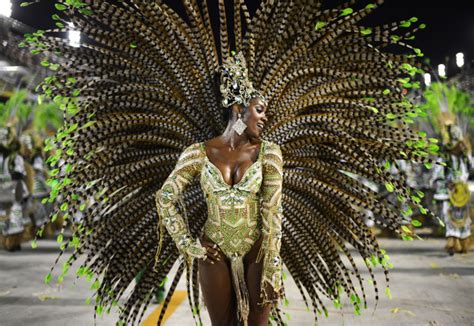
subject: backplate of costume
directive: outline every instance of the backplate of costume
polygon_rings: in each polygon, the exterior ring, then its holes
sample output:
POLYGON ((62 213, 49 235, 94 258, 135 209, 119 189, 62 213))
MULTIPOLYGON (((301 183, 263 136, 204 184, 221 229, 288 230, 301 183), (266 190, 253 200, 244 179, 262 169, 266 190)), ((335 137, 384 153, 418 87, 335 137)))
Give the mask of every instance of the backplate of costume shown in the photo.
MULTIPOLYGON (((41 50, 54 51, 65 58, 57 68, 57 75, 38 86, 51 96, 59 95, 65 108, 72 104, 80 109, 68 118, 57 143, 63 167, 57 173, 58 184, 53 187, 53 194, 60 191, 62 198, 56 212, 70 217, 82 211, 82 224, 67 245, 76 247, 67 264, 71 264, 81 255, 87 256, 79 272, 99 279, 96 309, 115 305, 138 274, 143 273, 120 308, 120 321, 131 325, 141 319, 154 291, 165 280, 174 264, 178 265, 160 316, 160 323, 181 277, 186 270, 189 303, 196 321, 200 322, 199 267, 194 262, 206 253, 198 240, 203 233, 216 242, 231 260, 240 317, 245 317, 247 309, 245 285, 242 281, 242 256, 261 234, 264 240, 259 257, 265 265, 261 281, 283 296, 282 267, 286 268, 298 287, 307 306, 312 307, 315 317, 327 311, 323 296, 337 301, 346 294, 356 311, 366 305, 365 289, 349 248, 354 248, 365 259, 370 276, 374 280, 370 260, 380 262, 386 271, 386 257, 364 222, 364 211, 371 211, 379 223, 397 232, 405 221, 397 209, 345 171, 386 187, 417 208, 419 200, 404 183, 404 178, 391 176, 380 163, 385 160, 409 159, 418 162, 429 162, 426 137, 411 130, 406 122, 394 123, 417 114, 418 110, 404 96, 411 77, 421 72, 415 60, 420 51, 404 44, 416 28, 414 20, 368 28, 360 25, 360 21, 375 9, 376 5, 349 7, 350 3, 324 10, 320 1, 264 1, 252 16, 243 0, 234 0, 232 21, 227 18, 224 0, 215 3, 220 16, 211 17, 208 1, 161 2, 128 0, 117 3, 110 1, 86 1, 80 5, 68 4, 59 14, 83 34, 84 44, 75 48, 49 30, 38 36, 41 50), (221 111, 233 103, 246 104, 246 98, 259 94, 268 102, 268 116, 257 161, 248 169, 240 182, 233 186, 226 184, 219 170, 207 158, 204 141, 220 134, 225 126, 221 111), (395 45, 413 51, 411 56, 390 53, 384 48, 395 45), (238 79, 241 67, 247 72, 245 78, 238 79), (214 81, 218 73, 221 77, 219 88, 214 81), (229 29, 233 29, 232 45, 228 33, 229 29), (219 94, 228 101, 219 102, 219 94)), ((262 291, 262 303, 272 302, 272 316, 283 325, 280 308, 262 291)))

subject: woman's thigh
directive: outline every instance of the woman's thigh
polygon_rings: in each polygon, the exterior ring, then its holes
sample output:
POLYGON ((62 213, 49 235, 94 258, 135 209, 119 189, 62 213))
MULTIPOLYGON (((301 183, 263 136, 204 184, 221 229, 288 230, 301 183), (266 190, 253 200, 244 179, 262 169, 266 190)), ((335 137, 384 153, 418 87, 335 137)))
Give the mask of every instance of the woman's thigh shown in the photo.
POLYGON ((250 305, 249 326, 267 326, 271 309, 269 305, 264 306, 258 305, 261 301, 260 296, 260 285, 263 267, 263 262, 256 263, 256 259, 261 245, 262 239, 260 238, 254 245, 250 251, 245 257, 244 261, 245 265, 246 282, 248 288, 250 305))
POLYGON ((212 324, 212 326, 228 326, 237 325, 237 319, 235 295, 232 285, 232 281, 229 262, 223 255, 222 253, 219 253, 220 261, 211 264, 208 260, 205 261, 199 260, 199 279, 204 299, 205 304, 209 313, 212 324))

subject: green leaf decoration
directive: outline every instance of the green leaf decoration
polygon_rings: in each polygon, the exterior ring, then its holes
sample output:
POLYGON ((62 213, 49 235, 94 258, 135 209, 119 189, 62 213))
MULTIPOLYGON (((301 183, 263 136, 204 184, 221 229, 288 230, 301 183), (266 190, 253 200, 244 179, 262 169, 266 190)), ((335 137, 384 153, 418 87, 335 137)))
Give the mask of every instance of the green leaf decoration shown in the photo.
POLYGON ((67 273, 71 265, 70 266, 69 262, 65 262, 62 267, 62 273, 65 274, 67 273))
POLYGON ((445 226, 444 220, 443 222, 438 216, 436 216, 438 221, 442 227, 446 227, 445 226))
POLYGON ((422 52, 419 48, 414 48, 413 51, 418 55, 416 56, 420 56, 420 57, 424 55, 422 52))
POLYGON ((131 43, 130 46, 130 48, 137 48, 137 45, 135 43, 131 43))
POLYGON ((53 14, 52 17, 52 19, 56 21, 56 20, 60 20, 61 19, 59 15, 55 14, 53 14))
POLYGON ((401 227, 402 231, 406 233, 411 234, 411 230, 405 225, 402 225, 401 227))
POLYGON ((72 171, 73 167, 73 165, 68 163, 65 167, 65 169, 66 173, 70 173, 72 171))
POLYGON ((368 106, 369 109, 375 113, 379 113, 379 111, 376 107, 370 106, 368 106))
POLYGON ((409 21, 404 21, 400 24, 400 28, 401 27, 407 28, 411 26, 411 22, 409 21))
POLYGON ((419 197, 415 196, 411 196, 412 201, 418 204, 422 201, 421 200, 419 197))
POLYGON ((378 257, 374 255, 372 255, 370 259, 370 261, 375 268, 379 263, 378 257))
POLYGON ((42 237, 45 227, 43 225, 36 233, 36 234, 38 237, 42 237))
POLYGON ((365 36, 372 34, 372 29, 370 28, 366 28, 362 30, 361 29, 361 34, 365 36))
POLYGON ((387 182, 386 184, 385 182, 385 186, 388 192, 393 192, 394 190, 394 186, 391 182, 387 182))
POLYGON ((325 25, 326 27, 326 22, 322 21, 317 21, 316 25, 315 26, 315 30, 317 30, 322 29, 325 25))
POLYGON ((393 42, 398 42, 400 40, 400 36, 395 35, 391 35, 390 38, 391 38, 393 42))
POLYGON ((20 7, 26 7, 32 4, 34 2, 22 2, 20 5, 20 7))
POLYGON ((345 17, 343 16, 347 16, 353 13, 353 9, 351 8, 346 8, 342 10, 340 16, 345 17))
POLYGON ((57 169, 52 169, 54 170, 51 170, 49 174, 51 175, 49 176, 56 176, 59 172, 61 170, 57 169))
POLYGON ((422 223, 418 220, 415 219, 411 221, 411 223, 414 227, 418 227, 422 226, 422 223))
POLYGON ((390 89, 384 89, 382 93, 385 95, 387 95, 391 93, 390 89))
POLYGON ((352 293, 350 297, 350 301, 353 303, 357 304, 361 304, 359 303, 361 302, 359 296, 355 295, 357 294, 352 293))
POLYGON ((95 124, 97 122, 95 121, 90 121, 88 122, 84 125, 80 128, 83 129, 84 129, 89 127, 95 124))
POLYGON ((100 284, 99 280, 97 280, 91 285, 90 289, 95 290, 99 289, 100 285, 100 284))
POLYGON ((93 13, 93 11, 89 9, 80 9, 79 12, 84 15, 92 15, 93 13))
POLYGON ((413 237, 405 235, 402 235, 402 240, 407 241, 413 241, 413 237))
POLYGON ((38 240, 34 239, 31 244, 31 246, 34 250, 35 249, 38 247, 37 242, 37 241, 38 240))
POLYGON ((440 147, 438 145, 434 144, 430 144, 428 147, 428 150, 433 153, 437 153, 439 151, 440 147))
POLYGON ((390 300, 392 299, 392 296, 391 291, 389 287, 387 287, 385 291, 385 293, 390 300))
POLYGON ((59 234, 57 237, 57 243, 61 244, 63 241, 63 234, 59 234))
POLYGON ((81 277, 85 275, 86 271, 86 268, 88 267, 80 266, 76 271, 76 275, 79 277, 81 277))
POLYGON ((165 277, 162 281, 159 286, 161 287, 164 286, 164 285, 168 279, 168 277, 165 277))
POLYGON ((50 273, 46 275, 44 279, 44 283, 47 284, 49 284, 52 278, 52 277, 51 273, 50 273))
POLYGON ((419 27, 419 29, 425 29, 426 28, 426 24, 420 24, 419 27))
POLYGON ((60 11, 63 11, 67 9, 68 8, 64 5, 59 3, 56 3, 55 6, 56 9, 60 11))

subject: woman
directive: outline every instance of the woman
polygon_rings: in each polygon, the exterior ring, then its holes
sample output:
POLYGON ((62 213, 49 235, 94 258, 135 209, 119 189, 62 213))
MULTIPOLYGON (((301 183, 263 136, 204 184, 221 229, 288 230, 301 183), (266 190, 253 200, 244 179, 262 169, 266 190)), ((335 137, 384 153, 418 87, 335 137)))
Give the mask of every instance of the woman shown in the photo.
POLYGON ((155 289, 167 279, 173 266, 177 266, 158 323, 162 320, 180 278, 186 275, 189 304, 199 324, 201 290, 214 324, 240 323, 267 324, 269 310, 278 323, 283 325, 282 314, 275 302, 282 294, 281 270, 283 262, 314 317, 327 312, 328 298, 339 307, 345 295, 356 313, 366 305, 365 283, 353 257, 357 252, 367 264, 370 277, 374 281, 371 263, 388 268, 387 258, 363 220, 362 211, 371 211, 384 225, 397 232, 406 221, 394 207, 352 176, 358 175, 390 190, 414 208, 421 206, 416 193, 404 185, 403 178, 392 177, 379 162, 406 159, 429 163, 429 140, 411 130, 407 124, 418 111, 403 97, 413 75, 420 73, 414 57, 385 51, 394 47, 404 48, 417 19, 404 22, 399 28, 394 24, 366 27, 360 23, 377 5, 348 7, 351 1, 329 9, 319 1, 262 1, 256 10, 249 10, 250 1, 235 0, 230 12, 223 1, 105 1, 59 6, 61 19, 70 19, 85 44, 77 48, 58 38, 55 30, 25 40, 37 50, 64 54, 69 64, 55 64, 57 79, 47 79, 41 89, 72 112, 56 141, 62 150, 51 160, 54 165, 63 160, 67 168, 55 170, 60 181, 52 189, 51 203, 57 194, 65 195, 56 213, 72 216, 83 210, 84 218, 70 245, 77 246, 69 265, 83 254, 87 256, 80 272, 98 278, 96 310, 121 302, 120 321, 130 325, 141 319, 155 289), (220 101, 212 77, 220 73, 220 101), (222 121, 222 108, 228 108, 229 120, 222 121), (265 123, 264 131, 258 129, 259 122, 265 123), (139 283, 134 279, 143 270, 139 283), (398 128, 393 120, 403 120, 398 128), (119 299, 130 292, 124 303, 119 299), (95 205, 86 205, 91 198, 95 205))
POLYGON ((175 241, 180 252, 189 260, 199 258, 199 278, 204 297, 213 325, 231 325, 237 323, 237 316, 246 325, 267 325, 271 306, 282 290, 281 277, 281 259, 279 254, 281 234, 281 201, 283 161, 279 145, 260 139, 265 122, 267 106, 265 100, 253 87, 248 79, 244 57, 240 54, 227 61, 222 70, 221 81, 222 104, 233 104, 225 110, 224 119, 229 120, 223 134, 208 141, 192 144, 182 153, 174 170, 157 193, 157 207, 161 221, 175 241), (201 187, 205 194, 209 216, 204 226, 201 242, 191 238, 184 221, 174 207, 189 181, 200 174, 201 187))

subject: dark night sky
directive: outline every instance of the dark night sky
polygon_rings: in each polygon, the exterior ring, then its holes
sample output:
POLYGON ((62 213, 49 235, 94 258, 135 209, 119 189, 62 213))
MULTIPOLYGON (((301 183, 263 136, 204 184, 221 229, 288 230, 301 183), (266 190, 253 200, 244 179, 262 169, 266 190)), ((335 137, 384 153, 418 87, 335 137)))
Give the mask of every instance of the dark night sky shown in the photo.
MULTIPOLYGON (((419 18, 419 22, 425 23, 427 28, 418 32, 415 40, 410 43, 422 50, 434 66, 445 61, 449 56, 451 65, 447 68, 454 66, 454 57, 457 52, 464 52, 466 61, 474 62, 474 0, 455 0, 445 1, 423 0, 385 0, 384 4, 367 19, 368 24, 377 24, 402 20, 415 16, 419 18)), ((54 0, 43 0, 39 3, 25 8, 20 8, 19 4, 26 0, 13 0, 13 12, 12 17, 36 28, 47 28, 51 23, 51 17, 54 0)), ((250 10, 258 4, 260 0, 247 0, 250 10)), ((337 0, 325 0, 325 6, 330 7, 337 0)), ((363 1, 364 5, 369 2, 363 1)), ((218 0, 207 0, 213 2, 218 0)))

